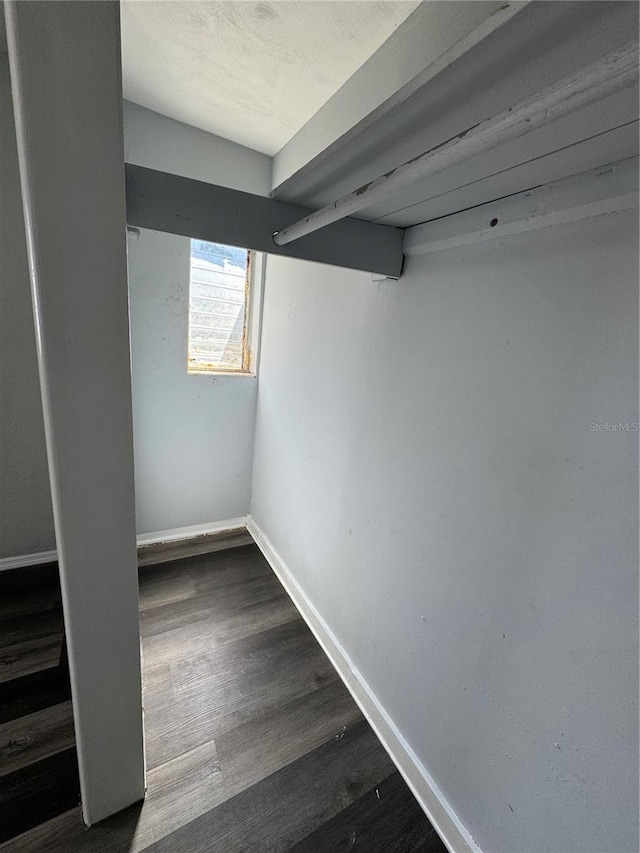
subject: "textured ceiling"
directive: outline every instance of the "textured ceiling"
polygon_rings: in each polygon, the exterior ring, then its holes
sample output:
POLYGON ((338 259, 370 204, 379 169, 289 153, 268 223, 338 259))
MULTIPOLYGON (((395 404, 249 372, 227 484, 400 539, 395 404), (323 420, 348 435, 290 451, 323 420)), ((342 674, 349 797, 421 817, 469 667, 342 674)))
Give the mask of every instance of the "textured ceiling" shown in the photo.
POLYGON ((126 0, 121 4, 124 90, 125 97, 150 109, 272 155, 276 153, 388 37, 418 4, 417 0, 281 0, 254 3, 247 0, 222 0, 218 2, 169 2, 154 0, 126 0))

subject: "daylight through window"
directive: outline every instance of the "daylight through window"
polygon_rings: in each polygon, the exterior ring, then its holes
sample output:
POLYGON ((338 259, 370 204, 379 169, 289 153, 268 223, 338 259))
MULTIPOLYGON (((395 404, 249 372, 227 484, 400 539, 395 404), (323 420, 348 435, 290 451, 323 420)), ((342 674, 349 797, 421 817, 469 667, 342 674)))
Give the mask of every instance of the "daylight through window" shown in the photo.
POLYGON ((249 356, 247 344, 247 318, 249 287, 250 251, 214 243, 191 240, 188 348, 188 372, 225 371, 247 371, 249 367, 249 356))

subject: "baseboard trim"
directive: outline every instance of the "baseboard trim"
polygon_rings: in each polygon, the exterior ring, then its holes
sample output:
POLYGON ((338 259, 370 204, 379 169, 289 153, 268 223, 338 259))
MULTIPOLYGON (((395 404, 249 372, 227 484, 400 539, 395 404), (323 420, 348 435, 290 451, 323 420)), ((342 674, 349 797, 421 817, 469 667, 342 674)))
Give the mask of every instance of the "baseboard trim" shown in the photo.
POLYGON ((446 846, 451 853, 482 853, 426 769, 402 735, 387 712, 295 578, 255 519, 250 514, 246 521, 246 527, 343 681, 446 846))
POLYGON ((146 566, 246 545, 254 542, 246 527, 246 516, 206 525, 197 525, 138 536, 138 566, 146 566))
MULTIPOLYGON (((246 516, 221 521, 188 526, 139 535, 137 539, 139 565, 147 565, 199 554, 250 544, 254 541, 246 529, 246 516)), ((40 552, 4 558, 0 558, 0 571, 22 568, 57 562, 57 550, 48 550, 40 552)))
POLYGON ((48 550, 29 554, 3 558, 0 559, 0 572, 6 570, 36 566, 48 563, 52 563, 57 561, 57 550, 48 550))
POLYGON ((247 515, 219 521, 185 526, 137 535, 137 543, 138 547, 156 543, 190 539, 202 535, 220 533, 239 528, 246 528, 247 515))

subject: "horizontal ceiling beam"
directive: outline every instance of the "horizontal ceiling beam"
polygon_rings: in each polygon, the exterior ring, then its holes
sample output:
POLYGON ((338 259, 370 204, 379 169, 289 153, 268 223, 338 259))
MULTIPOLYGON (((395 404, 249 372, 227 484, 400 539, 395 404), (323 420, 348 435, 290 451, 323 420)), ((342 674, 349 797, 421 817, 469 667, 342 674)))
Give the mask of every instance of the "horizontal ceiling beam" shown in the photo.
POLYGON ((275 234, 274 240, 278 246, 288 245, 348 216, 379 203, 406 187, 498 146, 517 139, 547 124, 638 83, 638 43, 634 41, 543 90, 464 130, 454 137, 389 171, 309 215, 301 218, 275 234))
POLYGON ((317 233, 299 240, 293 246, 279 247, 273 243, 273 234, 288 223, 311 213, 310 209, 294 204, 203 182, 126 163, 127 221, 128 225, 285 256, 359 270, 396 278, 401 274, 403 256, 402 251, 403 229, 375 224, 347 217, 317 233))
POLYGON ((638 207, 638 156, 631 158, 519 193, 426 223, 408 228, 405 232, 404 251, 406 256, 411 257, 492 240, 500 240, 523 233, 631 209, 638 207))

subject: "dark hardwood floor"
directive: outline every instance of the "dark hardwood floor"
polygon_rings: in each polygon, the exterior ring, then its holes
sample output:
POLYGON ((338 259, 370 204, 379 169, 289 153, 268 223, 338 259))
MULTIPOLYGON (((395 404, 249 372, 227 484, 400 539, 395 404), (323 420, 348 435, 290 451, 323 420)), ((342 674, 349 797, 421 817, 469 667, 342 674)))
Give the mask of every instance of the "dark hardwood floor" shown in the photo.
POLYGON ((63 619, 57 565, 50 565, 0 573, 0 841, 4 841, 76 806, 80 796, 68 670, 62 655, 63 641, 63 619))
MULTIPOLYGON (((57 683, 45 683, 31 700, 26 679, 51 676, 51 667, 35 672, 26 664, 0 704, 13 728, 0 743, 3 766, 0 784, 12 779, 14 795, 0 801, 0 810, 11 815, 6 822, 26 831, 0 845, 2 853, 38 851, 56 853, 137 853, 232 853, 239 851, 310 853, 413 853, 445 853, 445 848, 256 546, 251 545, 143 568, 139 571, 148 793, 145 801, 92 828, 83 827, 80 811, 49 793, 50 811, 30 829, 14 817, 18 795, 27 798, 26 813, 39 807, 28 799, 50 786, 51 774, 76 764, 68 696, 57 683)), ((18 631, 21 643, 38 642, 42 660, 54 660, 45 653, 55 624, 43 593, 36 612, 49 615, 33 622, 34 635, 18 631)))

